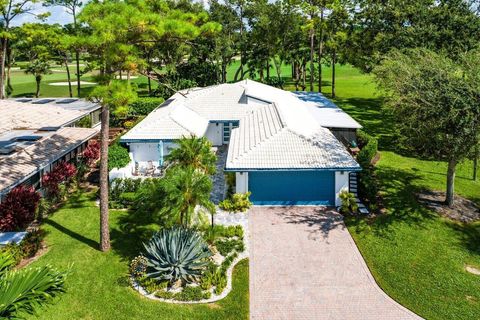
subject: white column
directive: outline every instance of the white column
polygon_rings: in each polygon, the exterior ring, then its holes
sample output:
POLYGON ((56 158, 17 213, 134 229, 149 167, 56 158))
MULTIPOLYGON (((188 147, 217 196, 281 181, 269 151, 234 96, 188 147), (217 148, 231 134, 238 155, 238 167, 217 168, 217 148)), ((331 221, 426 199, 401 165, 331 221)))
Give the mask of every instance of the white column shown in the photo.
POLYGON ((248 192, 248 172, 236 172, 236 193, 244 193, 248 192))
POLYGON ((340 206, 341 204, 341 200, 339 196, 340 192, 344 190, 348 191, 349 187, 349 172, 345 171, 336 171, 335 174, 335 206, 340 206))

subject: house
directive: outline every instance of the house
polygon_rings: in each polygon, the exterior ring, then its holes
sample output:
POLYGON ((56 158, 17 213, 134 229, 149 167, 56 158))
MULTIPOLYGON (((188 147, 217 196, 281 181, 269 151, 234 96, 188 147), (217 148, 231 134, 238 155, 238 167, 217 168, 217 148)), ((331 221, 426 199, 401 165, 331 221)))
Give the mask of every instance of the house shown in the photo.
POLYGON ((132 163, 129 168, 145 165, 146 161, 161 166, 165 157, 175 145, 175 140, 185 136, 205 136, 216 146, 228 145, 224 168, 225 172, 234 172, 236 179, 236 192, 251 192, 251 199, 254 204, 261 205, 340 205, 339 192, 348 188, 350 172, 359 171, 360 167, 348 152, 344 146, 324 124, 323 127, 311 112, 312 104, 301 99, 298 94, 282 90, 250 80, 240 82, 186 90, 175 94, 122 137, 120 141, 129 147, 132 163))
POLYGON ((31 185, 38 189, 41 189, 41 176, 50 170, 58 161, 73 161, 84 148, 89 140, 98 134, 100 119, 100 105, 78 99, 35 99, 23 98, 15 100, 0 100, 0 200, 12 189, 19 185, 31 185))

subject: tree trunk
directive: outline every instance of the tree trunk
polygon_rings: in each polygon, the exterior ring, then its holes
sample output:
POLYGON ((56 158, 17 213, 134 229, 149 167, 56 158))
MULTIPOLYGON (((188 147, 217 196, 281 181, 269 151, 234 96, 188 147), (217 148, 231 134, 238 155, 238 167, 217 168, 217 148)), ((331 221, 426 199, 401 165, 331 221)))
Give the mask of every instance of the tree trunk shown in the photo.
POLYGON ((269 60, 267 60, 266 63, 266 77, 267 81, 270 80, 270 67, 269 60))
POLYGON ((68 63, 68 59, 66 55, 65 54, 64 61, 66 67, 67 77, 67 78, 69 90, 69 96, 72 97, 73 97, 72 86, 71 81, 71 77, 69 68, 68 63))
POLYGON ((234 76, 234 82, 238 81, 238 78, 239 74, 243 74, 243 68, 242 61, 234 76))
POLYGON ((76 50, 75 55, 76 63, 76 67, 77 85, 77 94, 79 98, 80 96, 81 86, 80 82, 81 80, 80 69, 80 65, 79 58, 80 60, 79 50, 76 50))
POLYGON ((37 76, 35 77, 36 83, 36 90, 35 97, 38 98, 39 96, 40 88, 41 78, 37 76))
POLYGON ((446 195, 445 204, 449 206, 453 206, 454 200, 454 188, 455 172, 457 163, 456 160, 452 159, 448 161, 447 178, 446 195))
POLYGON ((312 27, 310 31, 310 91, 313 92, 314 90, 313 84, 314 82, 314 28, 312 27))
POLYGON ((5 93, 5 64, 7 48, 8 39, 6 38, 2 38, 1 41, 0 63, 0 99, 4 99, 6 98, 5 93))
POLYGON ((324 11, 322 7, 321 12, 320 28, 321 26, 320 32, 319 43, 318 60, 318 77, 319 75, 318 84, 318 92, 321 93, 322 91, 322 68, 323 48, 324 28, 323 29, 324 11))
POLYGON ((303 62, 302 66, 301 70, 302 68, 302 91, 305 91, 306 89, 306 62, 303 62))
POLYGON ((475 147, 473 163, 473 180, 476 181, 477 179, 477 167, 478 163, 479 153, 480 152, 478 144, 475 147))
POLYGON ((109 110, 107 106, 102 106, 101 121, 101 149, 100 172, 100 251, 108 251, 110 248, 109 221, 109 216, 108 201, 109 197, 108 192, 108 157, 109 135, 109 110))
POLYGON ((148 90, 149 96, 152 92, 151 81, 150 77, 147 77, 148 85, 148 90))
POLYGON ((336 57, 336 50, 334 50, 332 54, 332 98, 334 98, 336 97, 335 86, 335 75, 336 57))

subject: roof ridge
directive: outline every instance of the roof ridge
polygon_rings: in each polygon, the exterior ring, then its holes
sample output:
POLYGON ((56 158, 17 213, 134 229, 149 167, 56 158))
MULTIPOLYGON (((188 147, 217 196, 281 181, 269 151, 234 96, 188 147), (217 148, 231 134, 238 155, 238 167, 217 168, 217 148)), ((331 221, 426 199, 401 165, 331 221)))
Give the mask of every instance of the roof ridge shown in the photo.
POLYGON ((241 154, 234 158, 235 160, 243 158, 253 152, 261 146, 268 142, 272 139, 276 137, 284 131, 285 127, 281 127, 275 134, 270 135, 270 136, 265 138, 241 154))

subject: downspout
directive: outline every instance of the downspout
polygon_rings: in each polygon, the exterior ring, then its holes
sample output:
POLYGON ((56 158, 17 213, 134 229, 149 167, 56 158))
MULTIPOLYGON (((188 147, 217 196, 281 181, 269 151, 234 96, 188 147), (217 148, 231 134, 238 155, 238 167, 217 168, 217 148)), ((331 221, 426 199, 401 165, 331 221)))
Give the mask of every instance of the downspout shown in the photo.
POLYGON ((162 166, 163 166, 164 161, 163 156, 164 156, 163 149, 163 142, 161 139, 158 144, 159 158, 159 165, 162 166))

